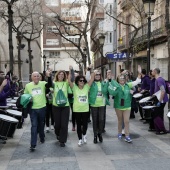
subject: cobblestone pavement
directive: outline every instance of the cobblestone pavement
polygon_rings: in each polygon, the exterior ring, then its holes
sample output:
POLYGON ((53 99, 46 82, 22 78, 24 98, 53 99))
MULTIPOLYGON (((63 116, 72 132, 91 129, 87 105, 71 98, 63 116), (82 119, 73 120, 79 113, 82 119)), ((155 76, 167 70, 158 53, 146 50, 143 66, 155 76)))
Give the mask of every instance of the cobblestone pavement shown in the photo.
MULTIPOLYGON (((136 118, 130 120, 130 127, 131 137, 133 140, 133 144, 126 143, 123 139, 118 141, 117 136, 117 119, 115 113, 111 105, 110 107, 107 107, 107 112, 106 133, 102 135, 104 139, 103 143, 93 144, 93 135, 92 124, 89 124, 88 132, 87 133, 88 139, 88 143, 79 148, 77 144, 78 140, 76 132, 71 131, 71 123, 69 123, 69 134, 67 143, 65 148, 61 148, 55 137, 54 133, 51 129, 50 133, 46 133, 46 140, 44 144, 38 143, 37 148, 35 152, 29 152, 30 134, 30 125, 29 118, 27 118, 22 129, 17 129, 13 139, 8 139, 6 144, 0 144, 0 170, 96 170, 143 170, 147 170, 151 169, 160 170, 158 169, 165 170, 169 169, 170 165, 170 134, 157 136, 152 132, 148 132, 148 124, 144 124, 139 120, 140 118, 139 114, 136 114, 136 118)), ((168 120, 165 115, 165 123, 168 130, 169 128, 168 120)), ((167 108, 165 112, 167 112, 167 108)))

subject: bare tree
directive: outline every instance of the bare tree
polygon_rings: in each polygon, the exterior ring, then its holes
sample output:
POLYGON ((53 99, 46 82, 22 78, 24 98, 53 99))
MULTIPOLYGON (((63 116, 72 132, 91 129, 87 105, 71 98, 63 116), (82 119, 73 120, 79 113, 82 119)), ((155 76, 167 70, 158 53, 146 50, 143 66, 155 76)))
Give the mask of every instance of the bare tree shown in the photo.
MULTIPOLYGON (((56 27, 57 31, 53 32, 52 33, 57 36, 60 36, 62 40, 62 41, 70 43, 72 47, 76 47, 79 53, 77 53, 81 56, 83 65, 84 65, 84 69, 86 69, 86 63, 88 60, 88 64, 91 64, 90 53, 88 38, 88 36, 87 35, 90 29, 90 17, 92 1, 88 0, 80 3, 80 1, 74 1, 73 3, 69 4, 67 2, 67 11, 63 12, 60 14, 53 10, 49 8, 51 11, 52 12, 56 14, 55 19, 54 18, 50 20, 56 27), (74 11, 73 10, 78 12, 85 11, 85 17, 84 19, 80 18, 80 17, 78 14, 70 18, 66 16, 66 14, 72 11, 74 11), (69 37, 77 37, 77 41, 76 42, 71 38, 69 37), (85 55, 83 50, 85 46, 86 48, 86 55, 85 55)), ((77 56, 71 57, 74 58, 75 61, 77 61, 77 56)), ((44 21, 47 25, 50 22, 46 22, 47 20, 45 22, 45 15, 44 17, 44 21)), ((65 48, 67 50, 66 44, 65 46, 64 44, 65 48)), ((48 20, 49 21, 49 17, 48 20)))
POLYGON ((13 8, 14 4, 19 0, 0 0, 0 2, 4 9, 4 14, 1 16, 5 16, 3 17, 7 20, 8 26, 8 35, 9 51, 10 66, 10 70, 13 71, 13 65, 14 61, 13 48, 12 32, 13 24, 13 8), (7 14, 5 13, 7 10, 7 14))
MULTIPOLYGON (((36 0, 24 0, 20 3, 19 3, 15 6, 16 10, 16 16, 15 14, 16 23, 13 27, 18 36, 20 36, 20 38, 22 38, 26 39, 28 46, 29 65, 29 73, 30 75, 33 71, 32 62, 33 58, 31 46, 31 42, 35 40, 40 37, 41 33, 43 29, 42 15, 42 7, 41 2, 40 2, 36 0)), ((20 71, 22 69, 20 68, 19 68, 20 71)), ((19 66, 21 67, 21 65, 19 66)), ((19 59, 20 61, 20 58, 19 59)))

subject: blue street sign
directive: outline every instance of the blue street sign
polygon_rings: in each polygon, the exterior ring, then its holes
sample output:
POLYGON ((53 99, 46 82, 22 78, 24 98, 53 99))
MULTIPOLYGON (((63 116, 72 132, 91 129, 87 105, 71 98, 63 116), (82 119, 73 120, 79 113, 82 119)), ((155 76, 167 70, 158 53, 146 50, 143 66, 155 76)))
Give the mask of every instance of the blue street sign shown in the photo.
POLYGON ((107 53, 106 56, 108 59, 117 60, 122 60, 126 58, 127 56, 127 54, 125 53, 107 53))

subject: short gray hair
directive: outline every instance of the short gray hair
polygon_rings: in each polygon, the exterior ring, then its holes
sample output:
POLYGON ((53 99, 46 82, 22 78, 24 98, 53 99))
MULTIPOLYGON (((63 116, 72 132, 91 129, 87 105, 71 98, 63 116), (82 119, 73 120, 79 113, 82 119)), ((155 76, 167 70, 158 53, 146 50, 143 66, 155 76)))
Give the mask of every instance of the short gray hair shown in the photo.
POLYGON ((160 74, 160 69, 158 68, 154 68, 154 72, 155 70, 157 74, 160 74))

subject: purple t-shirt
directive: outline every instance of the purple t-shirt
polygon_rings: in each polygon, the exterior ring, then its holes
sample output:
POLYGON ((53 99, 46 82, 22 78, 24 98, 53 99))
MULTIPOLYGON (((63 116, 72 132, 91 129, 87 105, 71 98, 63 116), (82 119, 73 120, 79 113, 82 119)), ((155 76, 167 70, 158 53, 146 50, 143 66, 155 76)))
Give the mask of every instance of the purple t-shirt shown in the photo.
MULTIPOLYGON (((165 81, 162 77, 158 77, 155 81, 155 86, 154 93, 155 93, 160 90, 160 86, 162 86, 163 85, 166 90, 166 86, 165 81)), ((164 103, 168 102, 168 96, 166 92, 165 93, 163 100, 163 104, 164 103)))

